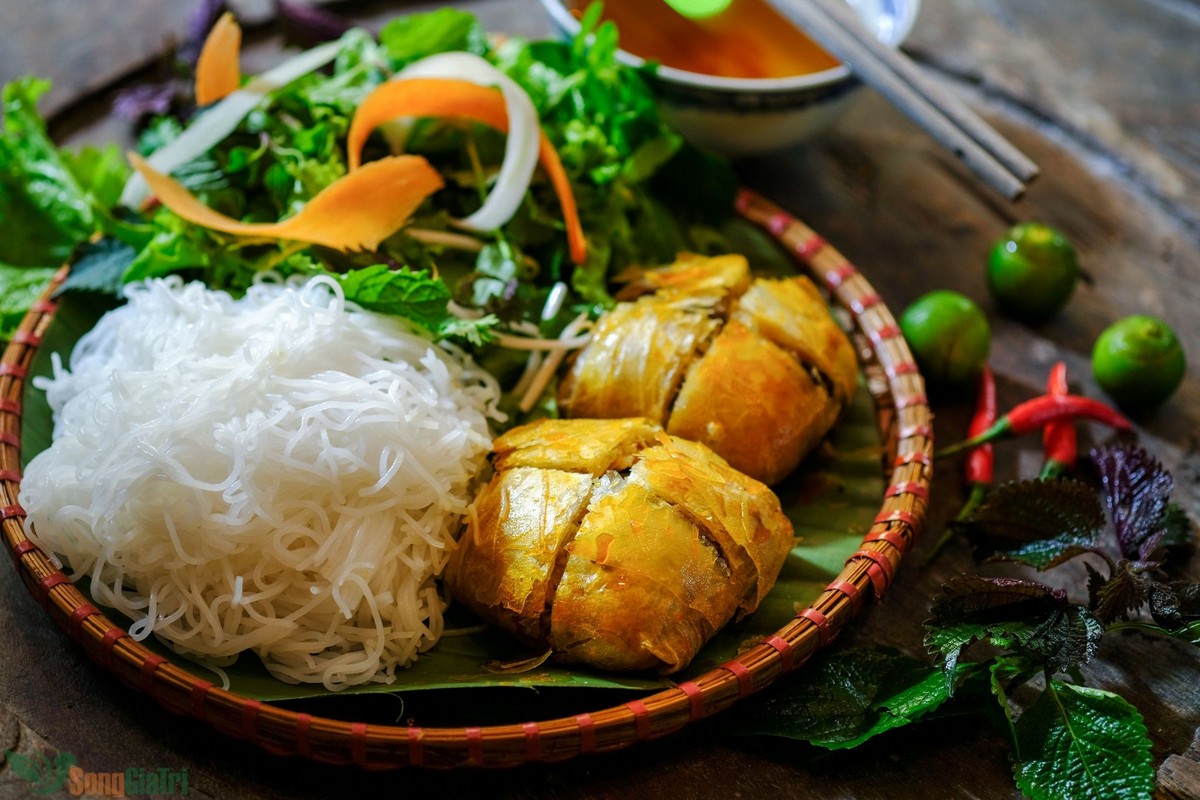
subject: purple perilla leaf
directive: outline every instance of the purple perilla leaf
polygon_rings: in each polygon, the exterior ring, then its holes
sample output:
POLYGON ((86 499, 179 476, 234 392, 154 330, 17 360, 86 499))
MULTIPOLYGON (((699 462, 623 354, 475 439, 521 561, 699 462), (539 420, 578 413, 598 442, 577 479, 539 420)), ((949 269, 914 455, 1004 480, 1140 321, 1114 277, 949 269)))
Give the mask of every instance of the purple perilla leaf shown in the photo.
POLYGON ((1093 450, 1090 456, 1102 485, 1104 500, 1116 533, 1122 557, 1139 562, 1146 562, 1159 544, 1166 529, 1166 512, 1170 495, 1174 487, 1174 480, 1157 459, 1144 449, 1134 445, 1121 445, 1093 450))
POLYGON ((323 42, 336 40, 352 27, 351 23, 337 14, 327 9, 304 3, 287 0, 276 0, 275 5, 277 14, 289 40, 303 47, 310 47, 323 42))

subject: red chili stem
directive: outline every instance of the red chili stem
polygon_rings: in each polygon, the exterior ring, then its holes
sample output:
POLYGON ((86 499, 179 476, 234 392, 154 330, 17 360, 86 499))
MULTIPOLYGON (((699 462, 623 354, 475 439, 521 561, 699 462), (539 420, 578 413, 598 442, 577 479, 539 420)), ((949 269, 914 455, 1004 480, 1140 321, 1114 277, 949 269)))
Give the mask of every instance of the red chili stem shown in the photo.
MULTIPOLYGON (((1073 468, 1077 457, 1077 438, 1075 424, 1069 421, 1048 423, 1043 429, 1043 448, 1045 459, 1040 478, 1045 479, 1058 477, 1073 468)), ((1048 378, 1047 391, 1048 395, 1056 397, 1067 396, 1069 392, 1066 376, 1066 364, 1059 361, 1051 370, 1048 378)))
POLYGON ((929 564, 955 536, 960 530, 962 526, 985 500, 990 489, 990 483, 972 483, 969 492, 968 498, 952 522, 947 525, 941 536, 921 562, 922 567, 929 564))
POLYGON ((943 449, 936 454, 940 457, 954 454, 1005 438, 1023 435, 1039 430, 1050 423, 1082 419, 1090 419, 1120 430, 1132 430, 1132 424, 1121 414, 1105 404, 1090 398, 1075 395, 1055 396, 1044 395, 1019 404, 983 433, 943 449))

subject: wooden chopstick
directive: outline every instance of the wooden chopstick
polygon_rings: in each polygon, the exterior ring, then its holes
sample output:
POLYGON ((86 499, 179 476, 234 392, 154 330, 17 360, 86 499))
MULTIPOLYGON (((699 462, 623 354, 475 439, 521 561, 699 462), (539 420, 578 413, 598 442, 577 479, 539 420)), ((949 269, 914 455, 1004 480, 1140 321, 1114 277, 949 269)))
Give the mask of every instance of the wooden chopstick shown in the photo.
POLYGON ((983 181, 1010 200, 1019 197, 1039 171, 1034 163, 959 100, 932 82, 905 56, 882 43, 864 27, 844 0, 767 0, 782 14, 812 37, 958 158, 983 181))

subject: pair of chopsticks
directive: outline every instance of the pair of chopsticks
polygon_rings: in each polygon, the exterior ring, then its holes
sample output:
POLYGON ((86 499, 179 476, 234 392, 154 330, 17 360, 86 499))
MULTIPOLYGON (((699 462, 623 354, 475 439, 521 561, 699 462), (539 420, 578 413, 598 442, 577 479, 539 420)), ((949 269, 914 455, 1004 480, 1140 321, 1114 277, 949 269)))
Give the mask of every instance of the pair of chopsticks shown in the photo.
POLYGON ((767 0, 775 9, 808 34, 958 158, 983 181, 1009 199, 1017 199, 1039 171, 1034 163, 959 100, 932 82, 907 57, 880 42, 861 22, 845 0, 767 0))

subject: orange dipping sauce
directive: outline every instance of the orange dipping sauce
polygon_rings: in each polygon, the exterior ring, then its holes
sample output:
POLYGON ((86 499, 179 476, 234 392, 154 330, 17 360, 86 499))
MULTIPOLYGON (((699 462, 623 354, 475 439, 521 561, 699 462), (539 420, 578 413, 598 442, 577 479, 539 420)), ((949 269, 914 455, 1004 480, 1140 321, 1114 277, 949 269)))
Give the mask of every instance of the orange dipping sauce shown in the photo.
MULTIPOLYGON (((762 0, 734 0, 725 11, 704 19, 688 19, 675 11, 662 0, 604 0, 603 19, 615 22, 619 30, 621 48, 639 57, 686 71, 731 78, 779 78, 821 71, 835 67, 839 62, 762 0)), ((567 4, 577 17, 590 4, 590 0, 573 0, 567 4)))

